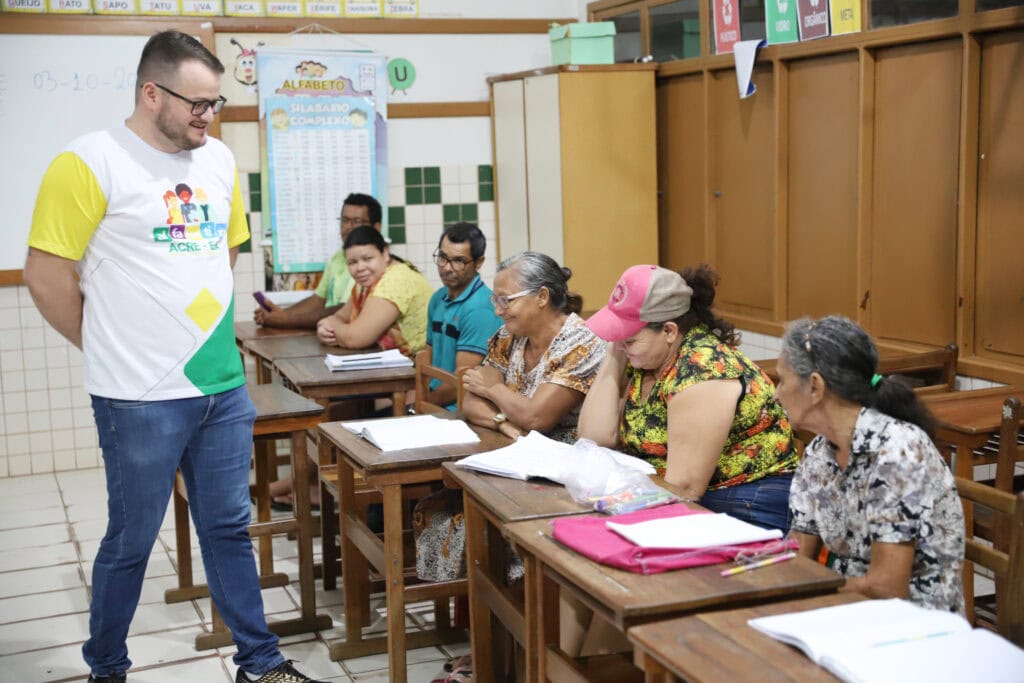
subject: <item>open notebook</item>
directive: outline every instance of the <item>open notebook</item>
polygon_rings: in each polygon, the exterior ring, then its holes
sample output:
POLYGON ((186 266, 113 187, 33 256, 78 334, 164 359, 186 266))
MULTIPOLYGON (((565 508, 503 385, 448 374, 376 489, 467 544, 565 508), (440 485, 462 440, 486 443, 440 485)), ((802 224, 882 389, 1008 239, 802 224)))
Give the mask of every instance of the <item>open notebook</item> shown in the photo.
MULTIPOLYGON (((536 431, 531 431, 528 435, 521 437, 509 446, 464 458, 457 462, 457 466, 500 476, 525 480, 533 477, 546 479, 564 484, 569 477, 587 467, 587 453, 568 444, 553 440, 536 431)), ((618 464, 650 475, 655 473, 654 467, 642 459, 606 449, 602 449, 618 464)))
POLYGON ((341 423, 344 428, 362 437, 383 451, 391 451, 453 444, 476 443, 480 441, 479 437, 463 420, 442 419, 427 415, 420 416, 387 418, 362 421, 349 421, 341 423))
POLYGON ((333 371, 355 370, 394 367, 410 367, 414 365, 413 361, 396 349, 390 349, 385 351, 359 354, 340 355, 326 354, 325 363, 328 368, 333 371))
POLYGON ((1020 683, 1024 678, 1024 651, 990 631, 972 628, 964 618, 957 614, 927 609, 904 600, 894 599, 868 601, 749 620, 750 626, 776 639, 800 648, 814 661, 848 683, 964 683, 968 681, 984 681, 988 683, 1020 683))

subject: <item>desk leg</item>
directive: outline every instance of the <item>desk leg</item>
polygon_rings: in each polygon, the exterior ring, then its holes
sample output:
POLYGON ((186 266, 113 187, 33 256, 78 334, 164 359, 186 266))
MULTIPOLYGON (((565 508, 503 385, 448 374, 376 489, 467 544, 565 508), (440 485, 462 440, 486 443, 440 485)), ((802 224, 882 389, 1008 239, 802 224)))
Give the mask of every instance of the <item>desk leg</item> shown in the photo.
MULTIPOLYGON (((334 505, 336 501, 325 483, 320 479, 319 484, 321 500, 321 567, 324 590, 335 590, 337 585, 339 549, 336 540, 340 527, 343 512, 339 509, 338 516, 334 515, 334 505)), ((338 464, 338 459, 336 450, 328 439, 320 438, 318 446, 318 459, 320 469, 338 464)), ((339 478, 338 484, 339 498, 341 495, 341 483, 339 478)))
POLYGON ((403 391, 397 391, 392 393, 393 407, 393 416, 403 416, 407 414, 406 397, 405 399, 406 393, 403 389, 403 391))
MULTIPOLYGON (((255 459, 255 485, 257 516, 257 521, 263 523, 271 521, 269 486, 269 474, 271 467, 276 467, 276 456, 270 440, 264 438, 254 439, 255 459)), ((261 576, 274 574, 272 536, 261 536, 257 540, 259 563, 259 572, 261 576)))
POLYGON ((293 474, 293 513, 297 522, 297 546, 299 566, 300 600, 302 619, 312 619, 316 618, 315 593, 315 585, 312 548, 312 518, 309 498, 308 475, 309 458, 307 452, 305 430, 298 430, 291 433, 291 462, 293 474))
POLYGON ((547 653, 549 645, 558 649, 560 624, 559 617, 559 588, 557 583, 543 573, 543 565, 535 556, 524 554, 526 578, 531 580, 527 586, 528 596, 526 620, 528 624, 532 622, 538 627, 532 638, 528 638, 528 645, 533 647, 534 653, 532 659, 528 652, 527 661, 536 661, 537 681, 547 683, 548 679, 547 653), (530 615, 530 605, 532 601, 534 614, 530 615))
POLYGON ((345 616, 346 644, 349 645, 363 641, 362 630, 369 616, 365 609, 369 578, 369 568, 366 560, 351 539, 346 530, 351 523, 349 517, 356 517, 356 506, 354 484, 354 473, 350 464, 339 454, 337 461, 338 474, 340 535, 341 539, 342 577, 345 616))
POLYGON ((470 495, 464 495, 464 507, 466 538, 466 554, 470 619, 471 648, 474 671, 474 682, 479 683, 490 683, 493 679, 493 644, 490 611, 486 603, 477 592, 474 585, 476 575, 489 576, 491 570, 487 548, 488 524, 470 495))
MULTIPOLYGON (((383 502, 385 567, 389 672, 389 680, 394 683, 405 683, 406 675, 404 573, 404 548, 402 524, 402 490, 400 484, 390 484, 382 487, 383 502)), ((349 572, 346 566, 344 576, 349 572)))

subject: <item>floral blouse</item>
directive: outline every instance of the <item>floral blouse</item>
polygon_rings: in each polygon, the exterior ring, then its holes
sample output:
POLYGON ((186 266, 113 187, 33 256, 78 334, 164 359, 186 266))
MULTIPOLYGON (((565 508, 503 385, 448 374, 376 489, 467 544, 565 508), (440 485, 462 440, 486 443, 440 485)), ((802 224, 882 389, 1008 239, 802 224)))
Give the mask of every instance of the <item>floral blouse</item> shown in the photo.
MULTIPOLYGON (((585 395, 589 390, 604 358, 605 344, 588 329, 582 319, 576 314, 570 314, 548 348, 532 370, 526 372, 524 355, 527 338, 512 336, 503 325, 491 339, 484 363, 501 371, 506 385, 524 396, 531 397, 543 383, 552 383, 578 391, 585 395)), ((570 443, 575 442, 579 410, 578 406, 564 417, 556 427, 546 435, 555 440, 570 443)))
POLYGON ((667 446, 668 404, 674 396, 689 386, 708 380, 738 379, 743 388, 726 442, 708 487, 712 490, 752 482, 769 475, 792 472, 798 464, 798 455, 793 445, 790 425, 782 408, 773 398, 774 386, 770 379, 741 352, 723 342, 702 324, 689 331, 684 338, 675 364, 658 377, 647 399, 643 400, 641 387, 643 371, 627 366, 627 388, 619 437, 627 452, 646 459, 658 468, 666 468, 667 446))
POLYGON ((820 537, 835 559, 833 567, 846 577, 865 576, 870 563, 872 542, 915 544, 909 599, 926 607, 956 612, 964 612, 961 571, 963 562, 965 527, 962 508, 952 474, 928 436, 920 428, 871 409, 861 409, 854 431, 849 464, 843 472, 835 461, 836 447, 820 434, 807 447, 790 489, 791 529, 820 537))

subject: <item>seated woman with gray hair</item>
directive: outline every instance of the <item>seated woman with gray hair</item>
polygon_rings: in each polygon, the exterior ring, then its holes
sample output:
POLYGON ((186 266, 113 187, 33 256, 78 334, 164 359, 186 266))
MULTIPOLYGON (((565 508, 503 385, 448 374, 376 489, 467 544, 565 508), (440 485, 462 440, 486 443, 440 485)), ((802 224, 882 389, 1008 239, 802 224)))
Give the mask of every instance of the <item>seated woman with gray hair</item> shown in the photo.
POLYGON ((569 269, 561 267, 550 257, 542 253, 527 251, 516 254, 502 262, 495 277, 491 302, 504 324, 492 338, 482 365, 466 372, 463 381, 466 393, 461 411, 470 422, 497 430, 513 438, 537 430, 556 440, 570 443, 575 441, 579 408, 595 377, 604 355, 604 346, 578 315, 583 299, 568 290, 569 269))
POLYGON ((913 391, 901 381, 876 374, 878 357, 872 338, 854 322, 837 315, 816 320, 796 320, 787 327, 778 364, 779 383, 775 394, 795 426, 818 434, 807 446, 790 491, 791 535, 800 542, 800 554, 817 558, 823 546, 829 551, 829 565, 848 578, 842 590, 855 591, 873 598, 901 597, 934 609, 964 612, 961 577, 965 530, 963 512, 951 472, 930 438, 932 417, 913 391))

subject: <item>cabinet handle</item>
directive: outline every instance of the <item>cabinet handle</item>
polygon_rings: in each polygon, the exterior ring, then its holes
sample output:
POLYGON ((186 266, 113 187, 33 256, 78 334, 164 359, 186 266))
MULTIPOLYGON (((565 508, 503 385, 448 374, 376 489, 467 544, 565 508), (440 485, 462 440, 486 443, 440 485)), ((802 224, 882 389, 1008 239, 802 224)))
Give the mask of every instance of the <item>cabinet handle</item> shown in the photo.
POLYGON ((717 190, 713 191, 713 196, 716 198, 721 198, 722 196, 722 192, 717 190))

